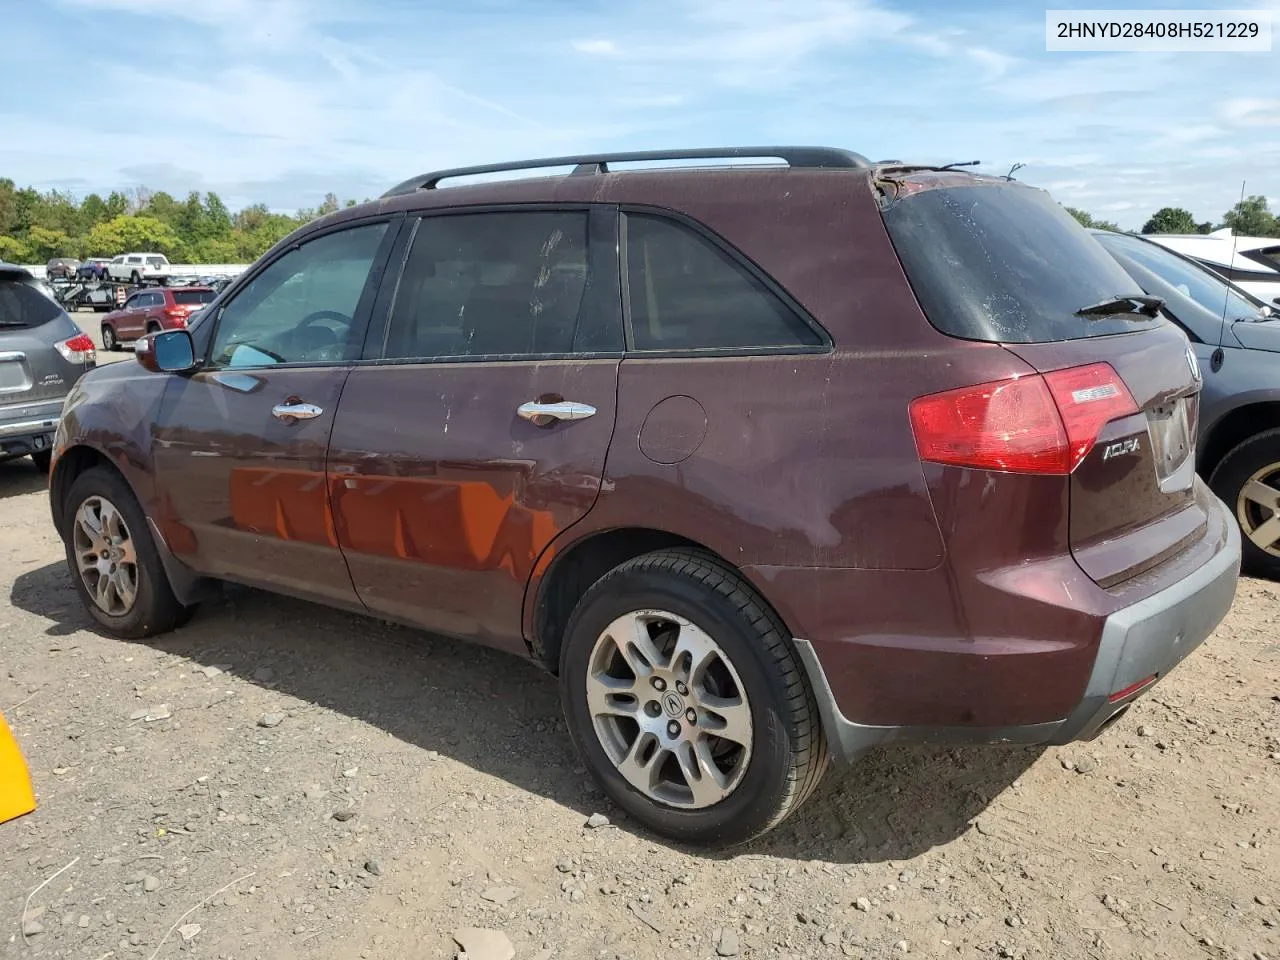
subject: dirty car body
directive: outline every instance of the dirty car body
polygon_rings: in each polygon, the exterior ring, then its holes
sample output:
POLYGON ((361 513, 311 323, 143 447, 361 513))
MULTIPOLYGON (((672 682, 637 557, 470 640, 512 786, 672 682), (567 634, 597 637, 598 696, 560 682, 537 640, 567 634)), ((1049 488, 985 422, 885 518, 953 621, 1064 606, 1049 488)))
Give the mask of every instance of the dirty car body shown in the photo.
POLYGON ((1140 304, 1108 302, 1133 284, 1106 253, 1043 193, 1006 181, 926 168, 874 166, 855 154, 819 148, 771 148, 784 166, 612 171, 613 158, 574 158, 577 175, 436 188, 448 172, 407 181, 376 202, 334 213, 286 238, 204 309, 195 328, 141 340, 138 365, 114 365, 85 379, 66 409, 51 488, 53 513, 89 612, 123 636, 172 628, 220 581, 242 582, 528 655, 559 675, 570 731, 604 788, 636 818, 677 840, 736 843, 773 827, 812 791, 831 753, 849 760, 889 740, 1062 742, 1093 736, 1212 632, 1233 599, 1240 549, 1235 523, 1193 471, 1200 381, 1181 330, 1140 304), (77 555, 84 505, 113 498, 147 554, 116 590, 114 559, 77 555), (132 589, 139 605, 116 615, 95 602, 104 582, 109 606, 132 589), (1035 264, 1046 258, 1066 265, 1049 275, 1035 264))

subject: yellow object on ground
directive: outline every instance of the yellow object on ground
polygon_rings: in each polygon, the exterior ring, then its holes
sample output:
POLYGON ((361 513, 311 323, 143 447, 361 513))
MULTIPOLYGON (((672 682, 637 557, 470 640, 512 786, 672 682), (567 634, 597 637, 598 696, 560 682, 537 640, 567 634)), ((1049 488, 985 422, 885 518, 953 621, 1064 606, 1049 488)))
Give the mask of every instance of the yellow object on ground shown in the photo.
POLYGON ((28 769, 15 739, 1 713, 0 716, 0 824, 36 810, 36 801, 28 769))

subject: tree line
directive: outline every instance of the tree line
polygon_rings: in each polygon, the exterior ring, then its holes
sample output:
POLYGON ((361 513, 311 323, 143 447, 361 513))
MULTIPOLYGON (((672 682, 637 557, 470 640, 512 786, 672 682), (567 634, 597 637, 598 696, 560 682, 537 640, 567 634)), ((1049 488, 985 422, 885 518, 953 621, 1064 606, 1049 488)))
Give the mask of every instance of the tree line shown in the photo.
MULTIPOLYGON (((254 261, 280 239, 308 221, 339 209, 338 196, 329 192, 319 208, 301 209, 292 215, 273 212, 260 203, 232 213, 216 193, 191 191, 183 201, 165 192, 139 187, 110 193, 106 198, 92 192, 80 200, 68 192, 54 190, 42 193, 30 187, 17 188, 12 180, 0 178, 0 261, 41 264, 55 257, 109 257, 132 251, 157 251, 177 263, 246 263, 254 261)), ((1270 212, 1265 196, 1250 196, 1227 211, 1216 228, 1211 222, 1197 222, 1190 211, 1177 207, 1162 207, 1145 222, 1141 233, 1207 233, 1225 226, 1244 236, 1280 237, 1280 217, 1270 212)), ((1114 222, 1094 218, 1083 210, 1067 206, 1067 210, 1084 226, 1120 231, 1114 222)))
POLYGON ((12 180, 0 178, 0 260, 38 265, 56 257, 109 257, 132 251, 159 252, 175 263, 251 263, 280 239, 310 220, 339 209, 337 195, 328 193, 320 207, 300 210, 291 215, 270 211, 265 204, 256 204, 232 213, 217 193, 191 191, 183 201, 167 193, 140 187, 110 193, 106 198, 94 192, 80 199, 65 191, 41 192, 29 187, 17 188, 12 180))
MULTIPOLYGON (((1231 228, 1237 235, 1255 237, 1280 237, 1280 216, 1271 213, 1265 196, 1255 195, 1244 199, 1227 212, 1216 226, 1211 222, 1197 222, 1191 211, 1178 207, 1164 207, 1152 215, 1141 228, 1142 234, 1206 234, 1225 227, 1231 228)), ((1068 206, 1064 208, 1085 227, 1122 232, 1120 227, 1111 221, 1096 219, 1085 211, 1068 206)))

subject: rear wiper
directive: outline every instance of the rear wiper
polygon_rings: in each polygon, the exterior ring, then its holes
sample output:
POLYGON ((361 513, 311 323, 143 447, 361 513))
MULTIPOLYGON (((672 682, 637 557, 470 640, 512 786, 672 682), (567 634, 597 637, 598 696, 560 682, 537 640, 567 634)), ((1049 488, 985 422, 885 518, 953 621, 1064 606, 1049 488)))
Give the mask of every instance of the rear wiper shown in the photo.
POLYGON ((1088 317, 1094 316, 1101 317, 1137 312, 1155 318, 1166 303, 1163 298, 1139 294, 1117 295, 1118 296, 1082 308, 1076 311, 1077 315, 1088 317))

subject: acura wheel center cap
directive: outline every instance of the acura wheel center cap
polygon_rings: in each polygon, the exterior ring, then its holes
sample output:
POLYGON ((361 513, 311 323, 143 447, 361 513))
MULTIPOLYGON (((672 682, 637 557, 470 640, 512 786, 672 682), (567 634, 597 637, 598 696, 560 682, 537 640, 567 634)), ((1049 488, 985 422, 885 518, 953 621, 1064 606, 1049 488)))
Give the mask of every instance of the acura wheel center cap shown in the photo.
POLYGON ((669 690, 663 696, 661 702, 664 710, 669 717, 676 718, 681 716, 685 710, 684 700, 677 692, 669 690))

